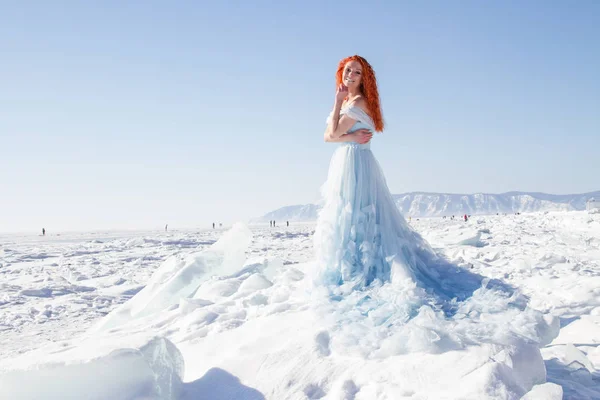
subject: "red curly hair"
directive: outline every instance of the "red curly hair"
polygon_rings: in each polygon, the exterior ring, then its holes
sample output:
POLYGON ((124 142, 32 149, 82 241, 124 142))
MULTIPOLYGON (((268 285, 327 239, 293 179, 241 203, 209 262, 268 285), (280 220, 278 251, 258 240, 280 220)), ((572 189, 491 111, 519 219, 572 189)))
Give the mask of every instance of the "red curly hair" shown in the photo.
POLYGON ((342 78, 345 65, 351 61, 356 61, 360 63, 363 71, 360 89, 365 99, 368 113, 374 122, 375 130, 379 132, 382 132, 384 128, 384 123, 381 110, 376 78, 375 73, 372 67, 365 58, 355 55, 343 59, 339 62, 336 74, 336 87, 342 83, 342 78))

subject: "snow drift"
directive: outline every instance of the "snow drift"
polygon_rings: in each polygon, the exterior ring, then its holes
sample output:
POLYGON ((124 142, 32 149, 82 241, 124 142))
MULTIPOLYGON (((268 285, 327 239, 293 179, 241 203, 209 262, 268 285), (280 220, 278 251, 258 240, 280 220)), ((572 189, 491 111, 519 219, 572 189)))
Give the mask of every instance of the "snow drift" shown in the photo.
POLYGON ((446 299, 434 296, 404 277, 388 284, 375 285, 363 291, 333 290, 313 285, 309 275, 311 264, 284 265, 280 260, 264 258, 246 259, 244 252, 251 239, 249 229, 238 224, 207 250, 184 257, 174 256, 163 263, 144 288, 129 301, 109 314, 84 336, 75 340, 62 342, 1 362, 0 391, 6 398, 86 398, 86 389, 90 398, 137 399, 141 398, 194 399, 328 398, 333 399, 411 398, 434 399, 517 399, 529 392, 559 398, 560 387, 546 383, 546 372, 539 346, 552 340, 559 330, 556 321, 527 308, 521 295, 507 286, 455 267, 445 270, 445 278, 463 282, 464 298, 446 299), (96 383, 93 377, 104 377, 96 383))

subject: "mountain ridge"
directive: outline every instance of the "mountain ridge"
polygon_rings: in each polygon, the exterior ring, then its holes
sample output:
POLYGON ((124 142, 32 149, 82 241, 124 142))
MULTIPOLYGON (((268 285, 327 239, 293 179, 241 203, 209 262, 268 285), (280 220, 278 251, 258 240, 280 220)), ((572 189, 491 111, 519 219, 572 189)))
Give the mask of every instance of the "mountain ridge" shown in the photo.
MULTIPOLYGON (((476 215, 523 212, 585 210, 586 202, 591 198, 600 199, 600 191, 575 194, 551 194, 540 192, 511 191, 497 194, 489 193, 474 193, 470 194, 450 193, 424 192, 419 191, 392 195, 397 207, 405 216, 420 217, 428 217, 465 214, 476 215)), ((271 220, 282 221, 313 221, 317 219, 320 204, 299 204, 285 206, 269 212, 262 216, 251 220, 251 222, 266 222, 271 220)))

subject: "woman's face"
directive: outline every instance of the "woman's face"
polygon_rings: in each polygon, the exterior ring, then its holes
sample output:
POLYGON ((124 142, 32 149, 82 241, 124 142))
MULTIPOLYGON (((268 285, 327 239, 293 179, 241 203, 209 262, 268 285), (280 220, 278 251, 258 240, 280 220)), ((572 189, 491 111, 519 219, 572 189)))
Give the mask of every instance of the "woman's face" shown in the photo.
POLYGON ((360 87, 362 79, 362 67, 360 63, 356 60, 352 60, 345 64, 343 74, 342 76, 343 84, 347 86, 350 90, 360 87))

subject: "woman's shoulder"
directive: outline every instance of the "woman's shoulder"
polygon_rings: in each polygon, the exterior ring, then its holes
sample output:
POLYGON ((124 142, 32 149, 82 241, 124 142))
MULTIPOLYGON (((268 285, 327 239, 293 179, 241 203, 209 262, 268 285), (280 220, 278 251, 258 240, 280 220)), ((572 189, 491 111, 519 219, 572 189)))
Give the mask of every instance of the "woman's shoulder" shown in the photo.
POLYGON ((358 110, 359 113, 360 112, 362 111, 368 115, 369 113, 367 105, 367 102, 364 97, 360 97, 356 99, 355 99, 350 103, 346 104, 345 108, 348 110, 353 110, 351 109, 358 110))
POLYGON ((352 103, 348 104, 349 109, 350 108, 354 107, 358 108, 363 111, 366 112, 368 111, 367 106, 367 104, 365 98, 361 96, 353 101, 352 103))
POLYGON ((352 103, 349 103, 345 111, 345 114, 356 120, 364 122, 373 125, 372 119, 368 110, 367 102, 365 98, 361 96, 357 99, 353 100, 352 103))

